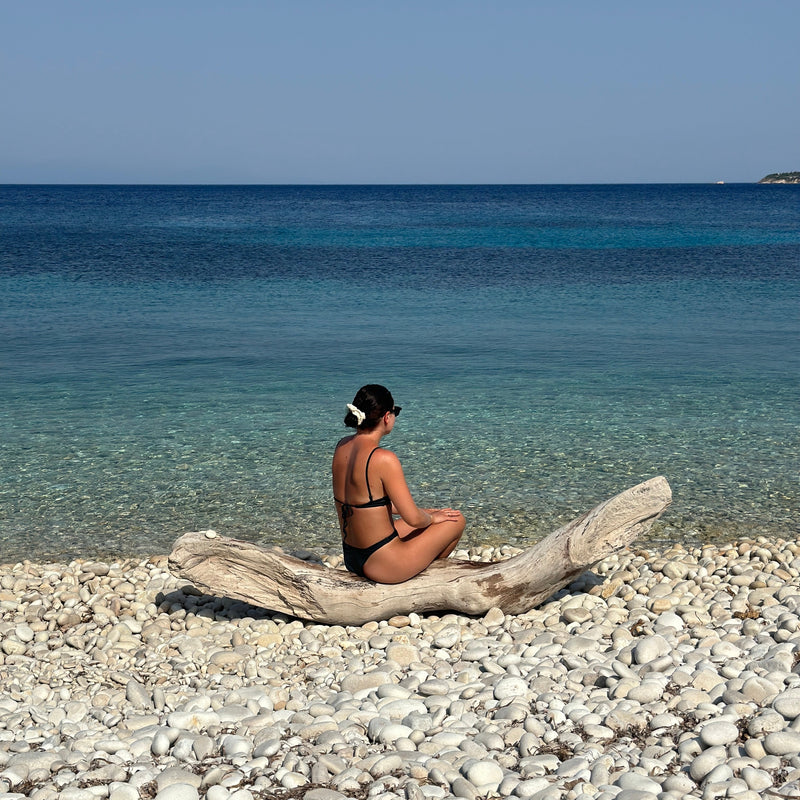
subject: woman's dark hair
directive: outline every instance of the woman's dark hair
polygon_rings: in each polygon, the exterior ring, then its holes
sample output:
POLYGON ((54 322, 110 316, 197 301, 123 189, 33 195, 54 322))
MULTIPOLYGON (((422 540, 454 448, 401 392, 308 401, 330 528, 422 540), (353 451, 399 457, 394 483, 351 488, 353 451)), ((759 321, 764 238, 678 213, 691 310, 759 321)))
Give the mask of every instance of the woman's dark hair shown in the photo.
POLYGON ((344 419, 344 425, 361 430, 371 430, 375 428, 384 414, 394 408, 394 400, 388 389, 381 385, 375 384, 369 384, 360 388, 351 404, 365 415, 365 419, 360 424, 355 414, 350 409, 344 419))

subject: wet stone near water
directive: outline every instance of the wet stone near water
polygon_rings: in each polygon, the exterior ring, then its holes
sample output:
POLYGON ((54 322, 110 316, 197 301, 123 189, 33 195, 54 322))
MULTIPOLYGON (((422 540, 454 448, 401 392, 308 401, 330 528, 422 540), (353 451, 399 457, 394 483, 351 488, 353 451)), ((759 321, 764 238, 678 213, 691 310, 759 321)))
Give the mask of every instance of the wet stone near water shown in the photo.
MULTIPOLYGON (((494 609, 481 618, 409 614, 356 627, 319 625, 203 594, 168 572, 164 557, 115 563, 15 564, 0 569, 0 794, 44 800, 75 797, 247 800, 284 794, 318 800, 365 796, 410 799, 503 796, 524 798, 731 797, 753 800, 770 791, 793 797, 800 782, 800 658, 800 547, 793 542, 760 540, 690 549, 675 546, 663 552, 625 551, 604 561, 540 607, 515 617, 494 609)), ((488 548, 459 553, 474 560, 496 558, 499 552, 488 548)))

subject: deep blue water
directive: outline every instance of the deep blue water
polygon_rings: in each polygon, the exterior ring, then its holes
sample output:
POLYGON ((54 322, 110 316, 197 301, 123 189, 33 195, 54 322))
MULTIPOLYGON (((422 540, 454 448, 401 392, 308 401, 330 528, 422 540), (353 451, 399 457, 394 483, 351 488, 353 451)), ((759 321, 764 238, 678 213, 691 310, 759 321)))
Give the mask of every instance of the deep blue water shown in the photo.
POLYGON ((605 498, 657 473, 667 476, 675 502, 652 534, 655 540, 705 541, 749 535, 798 536, 800 417, 800 186, 625 185, 619 186, 182 187, 0 186, 0 561, 164 552, 184 530, 207 528, 255 540, 335 551, 339 542, 329 485, 329 455, 343 428, 344 406, 363 382, 384 382, 405 410, 386 445, 397 452, 420 504, 460 506, 469 519, 465 542, 531 542, 605 498))

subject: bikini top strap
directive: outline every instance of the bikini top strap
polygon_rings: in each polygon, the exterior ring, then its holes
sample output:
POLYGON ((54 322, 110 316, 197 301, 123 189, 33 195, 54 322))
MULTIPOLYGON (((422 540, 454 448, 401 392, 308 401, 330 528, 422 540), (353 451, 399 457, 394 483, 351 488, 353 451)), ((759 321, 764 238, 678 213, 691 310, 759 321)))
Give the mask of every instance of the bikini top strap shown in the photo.
POLYGON ((368 457, 365 468, 365 479, 369 497, 369 501, 372 502, 373 498, 369 482, 368 471, 370 461, 373 455, 379 448, 375 447, 371 452, 368 457))

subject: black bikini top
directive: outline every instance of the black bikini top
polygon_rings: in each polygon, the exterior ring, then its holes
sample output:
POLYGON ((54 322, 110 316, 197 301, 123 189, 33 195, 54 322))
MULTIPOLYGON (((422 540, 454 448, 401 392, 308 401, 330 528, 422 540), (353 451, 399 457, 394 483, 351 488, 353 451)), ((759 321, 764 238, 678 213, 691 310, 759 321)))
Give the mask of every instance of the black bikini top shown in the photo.
POLYGON ((368 474, 368 470, 371 458, 375 451, 380 448, 376 447, 369 455, 365 467, 365 479, 369 497, 369 501, 362 504, 350 504, 335 498, 336 502, 341 503, 344 518, 350 515, 356 509, 371 508, 387 506, 391 506, 391 501, 388 495, 377 499, 373 499, 369 483, 368 474))

